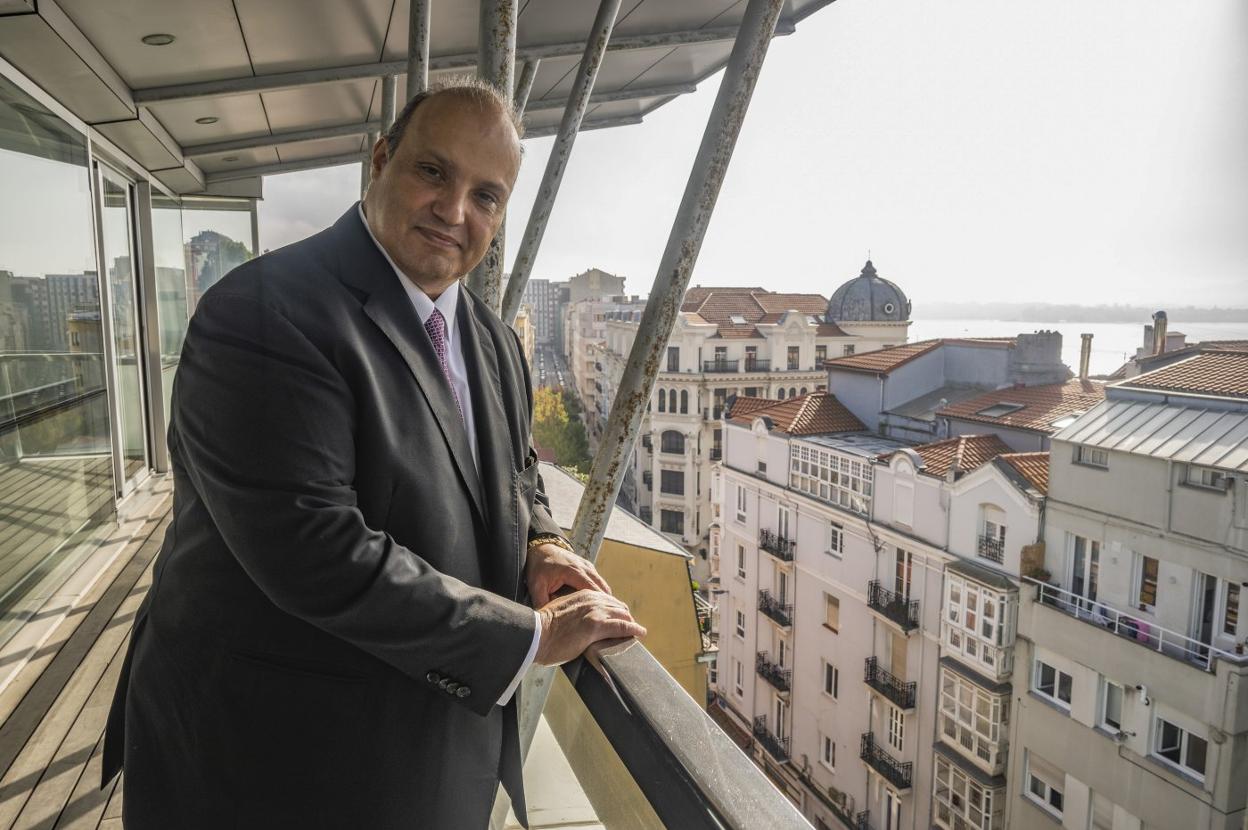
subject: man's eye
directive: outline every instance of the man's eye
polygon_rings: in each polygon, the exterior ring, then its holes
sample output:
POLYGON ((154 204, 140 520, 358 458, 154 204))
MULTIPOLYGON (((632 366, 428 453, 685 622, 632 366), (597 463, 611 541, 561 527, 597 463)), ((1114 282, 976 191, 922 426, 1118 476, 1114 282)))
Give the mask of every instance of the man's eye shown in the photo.
POLYGON ((480 192, 478 195, 478 199, 481 203, 483 205, 492 209, 498 206, 499 202, 498 198, 494 194, 487 192, 480 192))
POLYGON ((418 168, 422 174, 430 178, 439 179, 441 178, 441 173, 440 169, 433 165, 423 164, 418 168))

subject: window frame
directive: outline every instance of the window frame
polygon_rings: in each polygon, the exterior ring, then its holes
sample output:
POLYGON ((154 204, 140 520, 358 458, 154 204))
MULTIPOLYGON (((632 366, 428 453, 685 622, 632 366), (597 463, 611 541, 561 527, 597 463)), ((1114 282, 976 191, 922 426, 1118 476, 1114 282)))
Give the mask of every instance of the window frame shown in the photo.
POLYGON ((886 738, 888 745, 899 753, 904 753, 905 737, 905 715, 903 710, 889 702, 887 706, 886 725, 886 738))
POLYGON ((1067 673, 1037 657, 1033 663, 1031 691, 1045 700, 1069 713, 1072 707, 1073 695, 1073 676, 1067 673), (1053 672, 1053 679, 1052 686, 1054 693, 1050 694, 1041 688, 1043 670, 1047 668, 1053 672), (1060 696, 1063 676, 1068 682, 1068 690, 1070 699, 1063 701, 1060 696))
POLYGON ((844 527, 839 523, 833 521, 829 521, 826 526, 825 541, 825 553, 836 558, 842 558, 844 551, 844 527))
POLYGON ((839 597, 824 591, 824 599, 825 617, 823 623, 824 628, 834 633, 839 634, 839 614, 840 608, 839 597), (828 610, 833 607, 836 609, 836 624, 833 625, 828 622, 828 610))
POLYGON ((824 768, 834 773, 836 772, 836 744, 833 736, 825 734, 821 734, 820 739, 820 744, 819 761, 824 768))
POLYGON ((745 546, 741 543, 737 543, 737 551, 736 574, 739 579, 745 579, 747 575, 745 546))
POLYGON ((1125 699, 1125 689, 1123 685, 1102 676, 1101 680, 1097 711, 1097 726, 1103 730, 1115 735, 1123 732, 1123 706, 1125 699), (1110 721, 1108 714, 1111 692, 1113 688, 1117 690, 1118 723, 1114 724, 1110 721))
POLYGON ((1191 464, 1187 464, 1185 472, 1183 483, 1191 487, 1207 490, 1212 492, 1225 493, 1228 489, 1228 475, 1222 471, 1215 468, 1191 464), (1198 475, 1193 481, 1193 473, 1198 475), (1205 481, 1206 477, 1213 481, 1205 481))
POLYGON ((660 494, 683 496, 685 495, 685 484, 686 476, 684 470, 676 470, 660 468, 660 485, 659 490, 660 494), (678 489, 668 489, 668 481, 674 482, 679 481, 678 489))
POLYGON ((1203 782, 1208 772, 1209 750, 1209 740, 1186 729, 1161 715, 1155 715, 1150 744, 1149 756, 1187 776, 1203 782), (1179 741, 1176 747, 1180 760, 1175 761, 1162 754, 1164 750, 1160 747, 1163 731, 1167 725, 1179 733, 1179 741), (1202 769, 1198 770, 1187 765, 1188 754, 1191 749, 1191 738, 1203 743, 1203 752, 1202 769))
POLYGON ((825 658, 821 661, 822 665, 822 679, 821 690, 823 695, 834 701, 839 701, 839 668, 825 658), (829 685, 831 689, 829 692, 829 685))
POLYGON ((1137 571, 1133 582, 1136 607, 1146 611, 1151 611, 1156 608, 1160 583, 1160 559, 1137 552, 1137 571), (1146 589, 1151 583, 1151 602, 1146 601, 1145 597, 1146 589), (1152 577, 1148 575, 1150 561, 1154 565, 1152 577))
POLYGON ((676 510, 665 508, 660 508, 660 532, 676 535, 685 536, 685 512, 682 510, 676 510), (671 525, 679 524, 679 529, 670 529, 668 519, 672 519, 671 525), (679 522, 674 521, 678 518, 679 522))
POLYGON ((736 609, 735 613, 734 630, 734 635, 743 640, 746 638, 746 630, 747 620, 745 612, 740 609, 736 609))
POLYGON ((1073 455, 1073 462, 1078 465, 1100 470, 1109 470, 1109 457, 1108 450, 1084 444, 1076 444, 1073 455))

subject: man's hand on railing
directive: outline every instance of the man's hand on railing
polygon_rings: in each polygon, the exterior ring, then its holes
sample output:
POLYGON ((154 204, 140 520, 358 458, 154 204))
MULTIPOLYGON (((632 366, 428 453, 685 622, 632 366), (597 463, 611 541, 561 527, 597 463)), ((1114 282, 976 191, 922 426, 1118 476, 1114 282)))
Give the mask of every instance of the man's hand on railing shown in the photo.
POLYGON ((647 634, 646 630, 634 620, 626 604, 613 596, 596 590, 583 589, 554 599, 538 610, 542 621, 542 631, 535 662, 540 665, 557 666, 580 656, 591 644, 601 641, 635 637, 641 639, 647 634))

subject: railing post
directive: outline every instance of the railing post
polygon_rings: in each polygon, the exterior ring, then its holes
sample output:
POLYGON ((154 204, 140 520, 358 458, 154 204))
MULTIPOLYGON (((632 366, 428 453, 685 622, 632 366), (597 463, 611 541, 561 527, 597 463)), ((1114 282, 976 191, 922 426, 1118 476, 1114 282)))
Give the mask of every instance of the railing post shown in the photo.
POLYGON ((380 133, 385 134, 394 122, 396 111, 396 90, 397 76, 383 76, 382 82, 381 122, 380 133))
POLYGON ((524 62, 516 82, 516 87, 513 98, 513 104, 518 117, 522 118, 526 110, 528 101, 536 75, 541 63, 540 59, 531 59, 524 62))
MULTIPOLYGON (((609 515, 625 474, 625 463, 630 456, 672 330, 713 210, 784 0, 749 0, 723 77, 636 336, 576 516, 572 532, 574 548, 592 561, 596 559, 609 515)), ((549 691, 552 670, 543 668, 530 672, 524 683, 520 724, 522 746, 526 755, 549 691)))
POLYGON ((578 133, 592 94, 597 74, 606 51, 622 0, 601 0, 562 118, 558 133, 549 155, 543 177, 509 280, 501 312, 502 320, 512 323, 519 308, 523 291, 531 272, 578 133))
POLYGON ((428 88, 429 54, 429 39, 431 16, 431 0, 410 0, 407 75, 406 96, 408 100, 428 88))
MULTIPOLYGON (((478 77, 491 83, 510 101, 514 91, 514 64, 516 44, 517 11, 516 0, 480 0, 478 55, 478 77)), ((467 285, 493 310, 498 311, 501 303, 501 284, 504 264, 506 223, 505 216, 483 259, 467 277, 467 285)))

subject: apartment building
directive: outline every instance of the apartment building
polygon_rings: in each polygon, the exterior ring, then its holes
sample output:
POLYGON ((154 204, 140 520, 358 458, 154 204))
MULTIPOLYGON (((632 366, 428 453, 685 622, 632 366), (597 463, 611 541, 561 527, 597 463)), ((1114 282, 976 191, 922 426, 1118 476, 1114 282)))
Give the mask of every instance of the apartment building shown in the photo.
MULTIPOLYGON (((695 554, 695 576, 707 578, 711 466, 723 455, 721 416, 732 396, 787 400, 824 389, 828 379, 822 366, 831 356, 872 351, 905 340, 910 303, 895 285, 871 273, 848 281, 828 300, 818 294, 781 294, 757 288, 713 288, 696 286, 688 290, 661 365, 649 411, 642 424, 640 444, 634 458, 633 478, 622 490, 641 516, 695 554), (864 319, 835 319, 842 315, 864 319)), ((603 358, 604 386, 613 388, 619 381, 638 328, 636 320, 608 319, 603 358)))
POLYGON ((639 321, 645 308, 645 301, 637 297, 620 296, 601 298, 587 298, 568 305, 566 317, 570 343, 568 365, 574 387, 583 404, 587 434, 596 447, 596 439, 600 436, 614 399, 613 390, 618 384, 618 376, 613 383, 605 365, 607 325, 609 320, 639 321))
POLYGON ((559 284, 548 279, 530 278, 525 284, 521 302, 530 307, 535 340, 535 344, 546 345, 554 342, 556 334, 556 321, 559 311, 559 284))
POLYGON ((1043 454, 1018 454, 994 435, 959 437, 916 447, 868 432, 862 422, 830 393, 818 392, 781 402, 738 398, 724 421, 723 461, 714 471, 716 499, 710 532, 712 585, 718 647, 711 683, 717 711, 751 737, 754 757, 816 826, 861 828, 1004 827, 1009 696, 1020 564, 1036 550, 1046 467, 1043 454))
POLYGON ((1053 436, 1043 562, 1022 578, 1014 678, 1009 826, 1021 830, 1055 826, 1123 830, 1139 828, 1243 828, 1248 797, 1248 625, 1239 612, 1248 580, 1248 354, 1209 351, 1107 387, 1105 400, 1053 436))

